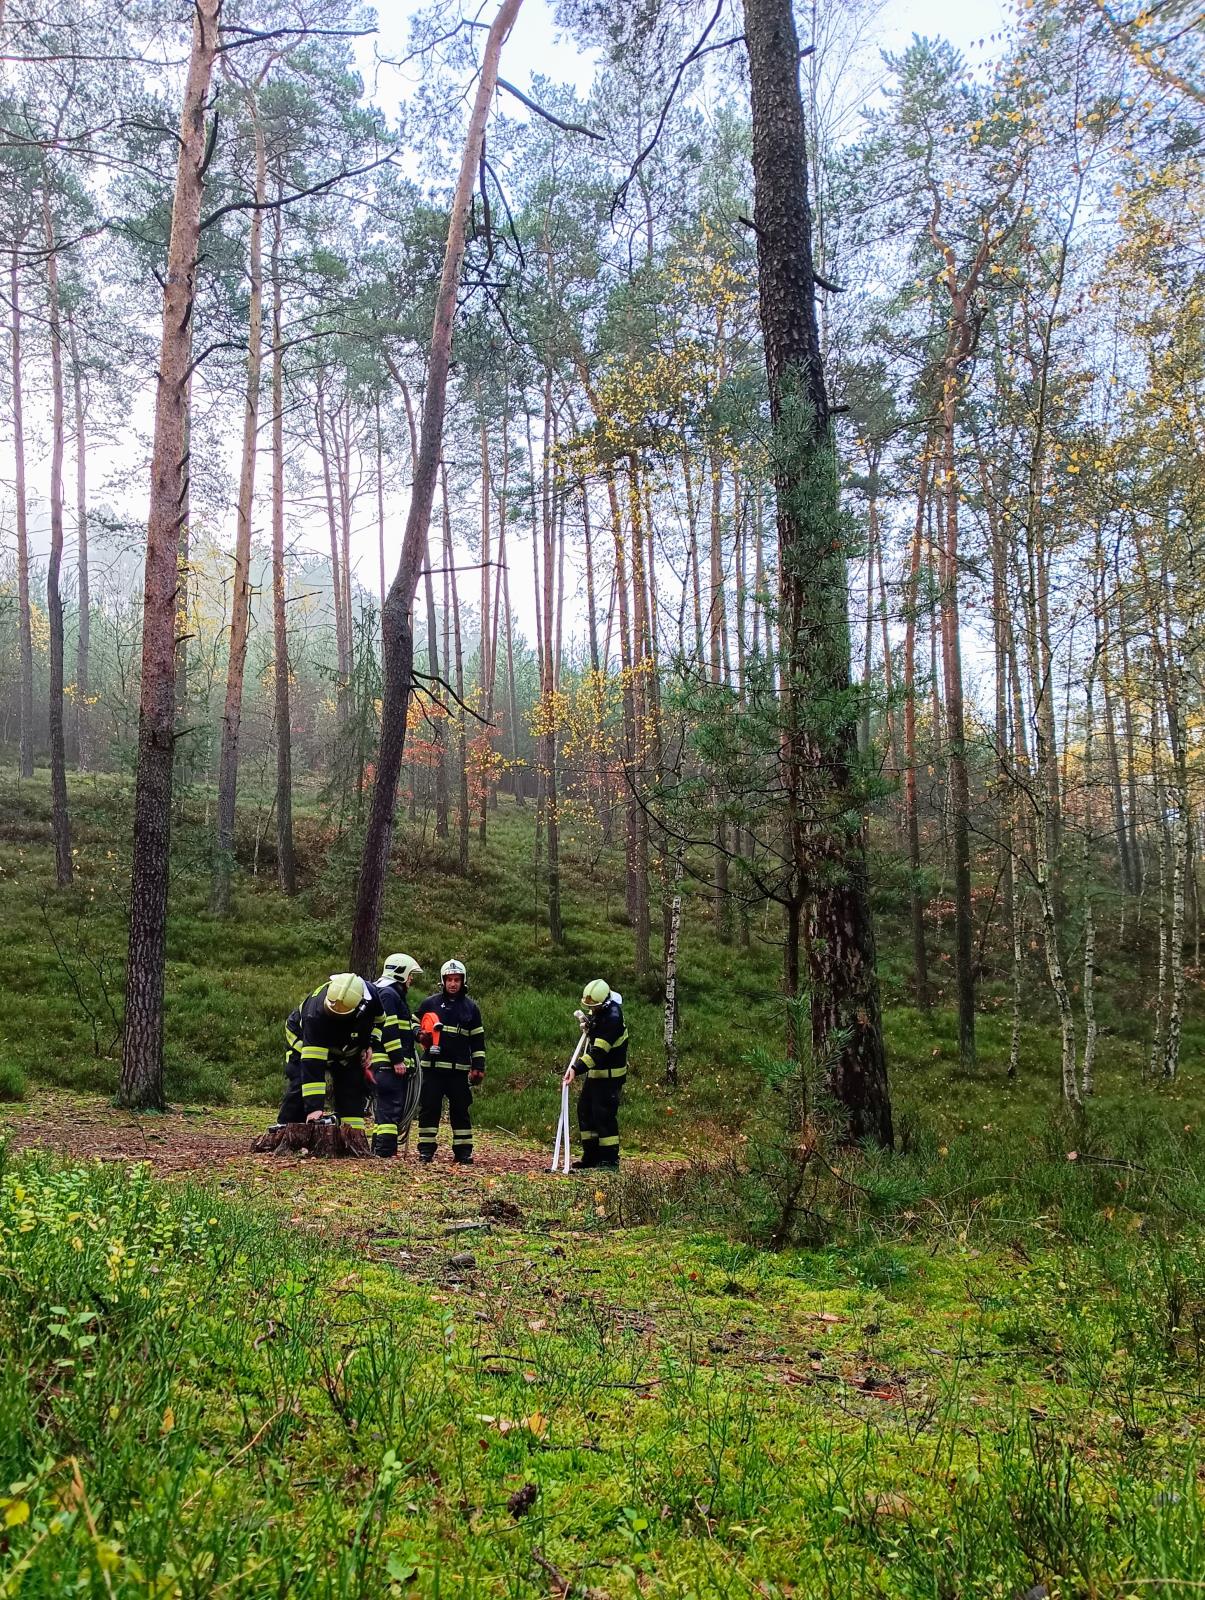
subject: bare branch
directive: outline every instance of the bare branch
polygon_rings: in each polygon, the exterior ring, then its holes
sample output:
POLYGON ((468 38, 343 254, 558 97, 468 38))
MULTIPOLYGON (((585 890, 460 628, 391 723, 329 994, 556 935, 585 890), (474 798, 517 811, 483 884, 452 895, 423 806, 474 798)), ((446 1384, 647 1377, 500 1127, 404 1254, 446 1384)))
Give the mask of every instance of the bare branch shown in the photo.
POLYGON ((581 134, 599 142, 604 142, 604 135, 584 125, 570 122, 562 119, 538 104, 516 87, 506 80, 498 78, 498 86, 506 90, 530 110, 564 131, 581 134))

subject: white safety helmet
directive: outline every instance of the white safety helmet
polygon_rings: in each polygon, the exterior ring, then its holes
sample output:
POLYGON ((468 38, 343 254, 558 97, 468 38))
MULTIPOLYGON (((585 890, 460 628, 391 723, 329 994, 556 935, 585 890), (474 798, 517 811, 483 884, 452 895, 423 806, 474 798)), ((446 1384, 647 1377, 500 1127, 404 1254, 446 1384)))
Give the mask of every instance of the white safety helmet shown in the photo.
POLYGON ((445 962, 440 969, 441 986, 448 977, 454 975, 460 976, 464 985, 467 985, 467 973, 465 965, 458 960, 452 959, 445 962))
POLYGON ((380 981, 391 983, 399 981, 404 983, 411 978, 422 974, 423 969, 412 956, 400 952, 389 955, 384 963, 380 981))

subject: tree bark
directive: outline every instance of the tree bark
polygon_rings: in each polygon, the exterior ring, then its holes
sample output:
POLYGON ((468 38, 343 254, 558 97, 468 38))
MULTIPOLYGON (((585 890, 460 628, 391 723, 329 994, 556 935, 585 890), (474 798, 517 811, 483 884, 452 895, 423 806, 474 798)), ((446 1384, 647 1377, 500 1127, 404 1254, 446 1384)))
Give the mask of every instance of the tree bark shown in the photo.
POLYGON ((342 563, 331 460, 332 443, 328 439, 328 424, 324 408, 324 396, 320 389, 315 405, 316 434, 322 467, 331 557, 332 585, 336 641, 336 726, 341 729, 346 722, 348 685, 351 675, 351 643, 344 612, 342 563))
POLYGON ((49 196, 46 186, 42 189, 42 212, 46 251, 48 324, 50 340, 52 400, 52 443, 50 481, 50 510, 51 536, 47 580, 47 602, 49 629, 49 734, 53 832, 58 887, 72 883, 73 871, 66 773, 65 715, 65 655, 64 620, 60 581, 64 545, 63 474, 65 419, 57 248, 49 196))
POLYGON ((552 476, 553 440, 552 374, 550 368, 545 371, 542 480, 543 596, 543 638, 540 658, 544 727, 541 743, 541 759, 546 827, 548 882, 547 898, 549 936, 554 947, 563 944, 560 892, 559 829, 557 778, 556 652, 554 576, 556 568, 557 495, 552 476))
MULTIPOLYGON (((856 731, 847 711, 850 686, 846 564, 838 533, 837 471, 817 328, 806 178, 807 152, 798 77, 799 48, 790 0, 744 0, 745 32, 750 66, 753 164, 760 309, 776 455, 781 605, 787 654, 781 665, 789 836, 798 880, 813 896, 809 947, 812 1050, 854 1141, 870 1137, 886 1148, 893 1142, 863 827, 851 780, 856 761, 856 731), (820 828, 804 818, 805 802, 823 817, 820 828)), ((790 937, 786 957, 788 983, 793 963, 790 937)))
POLYGON ((30 590, 22 384, 22 336, 18 255, 14 248, 10 264, 11 366, 15 482, 20 674, 19 697, 19 774, 23 779, 33 776, 33 666, 31 601, 30 590))
POLYGON ((960 637, 958 487, 954 449, 956 368, 946 374, 943 413, 943 488, 945 532, 941 581, 942 656, 951 793, 954 897, 955 901, 955 954, 960 1062, 965 1069, 973 1066, 976 1059, 974 941, 969 813, 970 807, 960 637))
MULTIPOLYGON (((456 696, 460 704, 458 711, 458 863, 461 876, 467 876, 469 860, 470 803, 468 773, 467 714, 463 709, 465 690, 464 662, 458 584, 455 568, 446 469, 441 466, 441 472, 444 563, 450 577, 450 590, 453 636, 456 696)), ((448 599, 445 595, 445 617, 448 599)))
POLYGON ((78 623, 77 632, 74 733, 76 767, 81 772, 89 771, 92 762, 90 687, 90 584, 86 483, 86 409, 84 400, 82 365, 79 356, 74 323, 68 320, 69 351, 72 363, 75 434, 78 623))
POLYGON ((182 110, 177 174, 163 298, 162 336, 158 365, 144 592, 142 664, 131 893, 120 1102, 135 1109, 163 1106, 163 1004, 167 923, 171 787, 175 726, 175 632, 180 518, 185 494, 185 430, 193 308, 206 149, 205 110, 217 47, 221 0, 196 0, 190 58, 182 110))
POLYGON ((250 550, 257 452, 262 358, 262 209, 266 196, 266 156, 263 134, 252 102, 256 161, 256 208, 251 215, 249 253, 250 304, 243 435, 232 592, 232 611, 225 700, 221 732, 216 811, 216 837, 210 908, 218 916, 229 915, 233 866, 242 700, 251 613, 250 550))
POLYGON ((292 816, 290 669, 288 651, 286 573, 284 539, 283 339, 280 258, 282 235, 282 219, 279 205, 274 213, 274 230, 271 256, 272 298, 272 549, 276 755, 277 874, 279 887, 286 895, 295 895, 297 886, 292 816))
POLYGON ((581 489, 587 602, 588 636, 591 669, 596 675, 600 671, 592 537, 588 486, 583 482, 581 489))
MULTIPOLYGON (((721 641, 726 625, 723 585, 722 539, 722 476, 718 451, 713 449, 710 455, 709 468, 711 483, 709 549, 708 643, 711 684, 718 689, 724 684, 724 677, 721 641)), ((727 824, 721 814, 715 824, 713 867, 715 887, 715 923, 717 936, 721 943, 730 944, 733 930, 732 907, 729 878, 729 848, 727 824)), ((717 336, 723 332, 721 323, 717 336)))
POLYGON ((917 785, 916 694, 916 639, 919 599, 919 584, 930 475, 929 451, 926 447, 922 452, 917 493, 917 511, 910 553, 905 604, 904 685, 904 771, 905 827, 908 848, 910 913, 913 951, 913 978, 916 1003, 922 1011, 929 1007, 929 998, 922 884, 917 785))

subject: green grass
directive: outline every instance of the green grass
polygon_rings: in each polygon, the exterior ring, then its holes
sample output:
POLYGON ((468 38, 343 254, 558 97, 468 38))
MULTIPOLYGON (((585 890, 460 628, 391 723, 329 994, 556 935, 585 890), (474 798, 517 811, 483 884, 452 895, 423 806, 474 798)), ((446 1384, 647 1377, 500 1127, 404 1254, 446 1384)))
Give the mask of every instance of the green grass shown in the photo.
MULTIPOLYGON (((479 1112, 492 1125, 544 1138, 556 1115, 555 1080, 577 1036, 571 1013, 584 980, 602 974, 624 994, 634 1068, 624 1115, 628 1136, 648 1148, 681 1148, 741 1129, 757 1097, 757 1079, 744 1059, 752 1045, 782 1039, 777 920, 755 915, 748 948, 718 943, 707 897, 688 884, 680 956, 681 1088, 671 1096, 660 1090, 662 1018, 656 976, 640 986, 631 972, 631 933, 623 922, 619 846, 597 858, 597 840, 568 817, 563 841, 565 948, 550 946, 531 860, 533 813, 503 801, 491 816, 489 844, 474 849, 470 879, 456 875, 446 846, 403 822, 386 898, 381 950, 410 949, 424 964, 432 986, 440 962, 452 953, 466 960, 487 1027, 491 1070, 479 1112)), ((218 921, 207 912, 209 838, 202 795, 193 795, 175 825, 166 1000, 167 1093, 175 1102, 271 1104, 279 1094, 283 1018, 303 993, 344 964, 357 861, 354 838, 334 841, 304 794, 298 800, 298 838, 308 886, 290 903, 275 891, 269 853, 258 877, 239 873, 232 918, 218 921)), ((0 782, 0 879, 7 936, 0 948, 0 986, 22 998, 0 1014, 0 1097, 19 1097, 28 1085, 60 1083, 113 1092, 126 930, 130 789, 122 778, 71 779, 77 886, 54 891, 45 776, 30 783, 0 782)), ((1026 1020, 1019 1080, 1005 1084, 1009 1026, 1006 970, 990 940, 980 992, 980 1066, 966 1077, 958 1071, 954 1017, 941 995, 949 979, 949 929, 936 920, 930 938, 937 1006, 917 1012, 908 994, 906 900, 895 858, 878 852, 878 929, 894 1099, 905 1122, 914 1107, 949 1128, 1028 1122, 1058 1106, 1058 1043, 1036 950, 1026 982, 1026 1020)), ((1102 894, 1099 1099, 1106 1107, 1148 1102, 1141 1078, 1149 1029, 1150 973, 1132 947, 1117 948, 1108 898, 1102 894)), ((1148 1103, 1186 1121, 1202 1117, 1198 1064, 1205 1060, 1205 1010, 1192 983, 1184 1039, 1182 1083, 1148 1103)), ((243 815, 237 844, 245 870, 252 860, 251 820, 243 815)))
POLYGON ((1022 1249, 1003 1246, 964 1204, 956 1231, 862 1224, 841 1248, 768 1256, 714 1234, 616 1227, 611 1193, 569 1183, 508 1181, 522 1226, 472 1234, 473 1268, 449 1266, 467 1236, 444 1234, 445 1219, 473 1212, 492 1189, 478 1180, 452 1194, 408 1176, 303 1165, 201 1190, 160 1186, 142 1169, 65 1166, 26 1156, 0 1182, 0 1522, 0 1581, 8 1594, 545 1596, 556 1571, 582 1595, 1012 1596, 1042 1582, 1054 1597, 1139 1595, 1192 1582, 1205 1570, 1205 1529, 1196 1482, 1205 1309, 1205 1249, 1159 1220, 1145 1236, 1102 1215, 1090 1241, 1062 1230, 1082 1168, 1022 1249))
MULTIPOLYGON (((467 961, 490 1037, 490 1075, 475 1111, 486 1149, 517 1133, 551 1147, 559 1070, 576 1036, 571 1011, 583 980, 602 973, 624 993, 636 1064, 622 1119, 627 1151, 687 1154, 673 1166, 633 1160, 605 1184, 376 1164, 239 1160, 199 1188, 137 1168, 14 1156, 0 1177, 0 1597, 507 1597, 891 1597, 895 1600, 1010 1600, 1044 1586, 1052 1600, 1192 1593, 1205 1574, 1198 1438, 1205 1410, 1205 1027, 1194 987, 1177 1083, 1143 1080, 1150 971, 1102 895, 1099 1092, 1080 1120, 1060 1108, 1057 1042, 1035 953, 1018 1079, 1007 1083, 1008 977, 989 941, 975 1071, 960 1070, 951 1011, 911 1006, 899 868, 884 856, 878 915, 898 1152, 832 1152, 808 1170, 806 1248, 765 1251, 771 1208, 757 1177, 777 1108, 746 1054, 779 1036, 777 928, 757 918, 749 949, 717 943, 705 898, 689 895, 682 934, 682 1087, 661 1088, 658 992, 633 982, 615 859, 565 827, 565 950, 550 948, 531 866, 531 816, 501 805, 468 882, 406 825, 388 890, 384 947, 411 949, 432 973, 450 953, 467 961), (509 1224, 452 1234, 504 1202, 509 1224)), ((129 786, 111 779, 72 782, 78 885, 53 891, 45 785, 0 785, 0 869, 6 936, 0 947, 0 1097, 32 1099, 0 1117, 24 1135, 101 1106, 72 1096, 113 1092, 128 870, 129 786)), ((191 800, 175 832, 167 998, 169 1096, 206 1107, 205 1127, 241 1149, 259 1107, 278 1095, 283 1016, 303 991, 343 963, 357 852, 299 804, 306 887, 292 904, 244 870, 229 921, 209 916, 203 796, 191 800)), ((948 928, 931 928, 935 988, 948 984, 948 928)))

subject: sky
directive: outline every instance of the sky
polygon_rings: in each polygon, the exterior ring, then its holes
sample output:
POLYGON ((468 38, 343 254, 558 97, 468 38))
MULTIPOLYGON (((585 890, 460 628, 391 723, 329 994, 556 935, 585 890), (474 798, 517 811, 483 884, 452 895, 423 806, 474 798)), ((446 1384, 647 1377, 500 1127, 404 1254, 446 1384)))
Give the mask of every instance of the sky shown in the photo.
MULTIPOLYGON (((899 51, 915 33, 946 36, 965 53, 972 68, 989 60, 1007 21, 1002 0, 887 0, 868 35, 860 66, 851 76, 858 98, 872 94, 880 76, 879 50, 899 51)), ((515 29, 504 50, 502 75, 528 91, 534 74, 573 84, 584 94, 589 88, 595 61, 557 31, 548 0, 525 0, 515 29)), ((405 54, 410 14, 416 9, 415 0, 378 0, 379 32, 361 47, 360 64, 370 92, 390 118, 419 80, 416 65, 402 71, 379 63, 375 57, 399 57, 405 54)), ((366 589, 376 592, 379 572, 375 495, 369 492, 362 497, 351 549, 355 576, 366 589)), ((140 473, 130 474, 130 443, 101 450, 89 470, 95 482, 124 475, 130 482, 129 503, 119 508, 136 526, 146 514, 140 473)), ((570 551, 566 571, 566 633, 580 638, 584 625, 584 577, 570 551)), ((531 641, 534 634, 534 599, 525 566, 518 551, 518 569, 511 590, 517 631, 531 641)), ((330 551, 324 514, 299 524, 295 507, 290 518, 290 543, 300 551, 330 551)), ((48 546, 48 518, 39 493, 42 472, 31 463, 30 534, 34 555, 44 557, 48 546)), ((386 557, 388 577, 399 552, 407 505, 405 490, 386 499, 386 557)), ((267 461, 258 475, 257 539, 267 538, 267 461)), ((150 437, 150 391, 135 404, 138 430, 150 437)), ((229 432, 231 478, 237 478, 237 428, 229 432)), ((524 115, 514 100, 507 100, 507 115, 524 115)), ((466 591, 476 589, 476 573, 466 574, 466 591)), ((483 16, 493 15, 490 0, 485 0, 483 16)), ((66 566, 73 566, 69 540, 66 566)), ((228 542, 233 541, 233 512, 228 542)))

